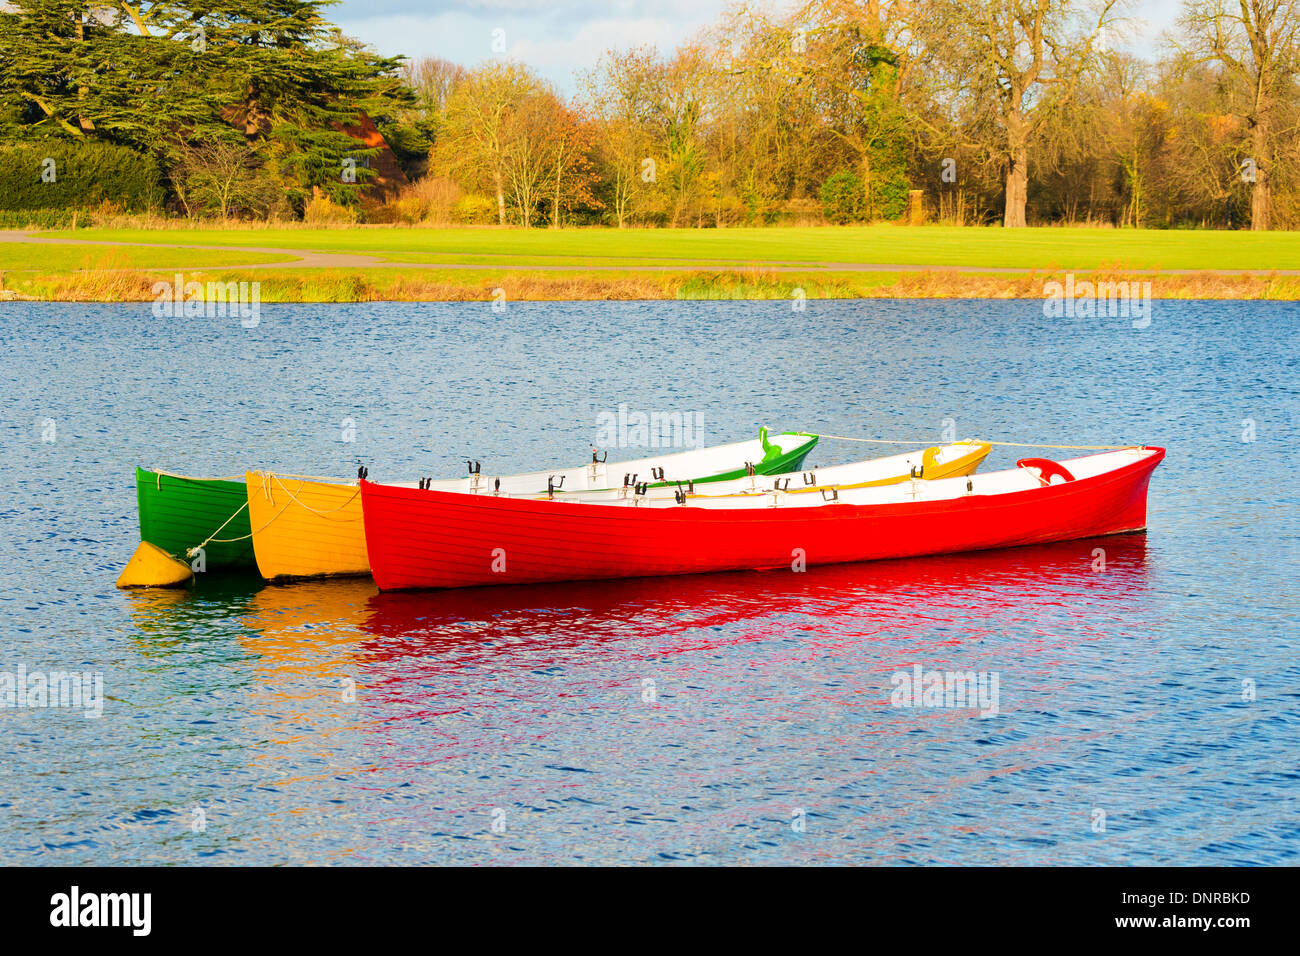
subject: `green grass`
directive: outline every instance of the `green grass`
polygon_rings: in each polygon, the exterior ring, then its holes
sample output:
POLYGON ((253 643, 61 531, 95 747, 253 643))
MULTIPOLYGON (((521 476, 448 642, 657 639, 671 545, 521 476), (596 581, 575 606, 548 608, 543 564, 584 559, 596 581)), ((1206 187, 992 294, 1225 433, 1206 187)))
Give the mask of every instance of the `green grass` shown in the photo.
POLYGON ((31 243, 0 243, 0 271, 70 272, 82 269, 152 269, 216 267, 293 261, 293 256, 222 250, 161 248, 31 243))
POLYGON ((1155 297, 1300 299, 1300 277, 1241 277, 1240 270, 1300 269, 1300 234, 1039 228, 1026 229, 878 226, 852 227, 689 230, 538 229, 365 227, 332 229, 294 227, 86 229, 45 235, 75 237, 77 244, 0 243, 0 288, 9 295, 71 301, 146 301, 155 279, 184 269, 191 278, 258 281, 264 302, 486 300, 499 285, 511 300, 694 299, 791 299, 799 288, 807 298, 924 297, 1041 297, 1048 278, 1062 280, 1067 272, 1115 277, 1129 270, 1228 270, 1226 275, 1158 276, 1155 297), (387 267, 302 265, 292 250, 368 255, 394 264, 387 267), (92 240, 142 244, 121 246, 86 244, 92 240), (275 262, 270 269, 240 267, 275 262), (957 270, 913 268, 947 265, 957 270))
MULTIPOLYGON (((1002 228, 876 225, 863 227, 694 229, 675 230, 435 228, 360 227, 345 229, 272 228, 240 229, 90 229, 49 233, 86 240, 219 246, 231 249, 259 247, 368 254, 406 263, 533 265, 712 265, 724 263, 833 263, 903 265, 944 265, 970 268, 1091 269, 1109 265, 1132 269, 1300 269, 1300 232, 1181 231, 1043 228, 1008 230, 1002 228)), ((41 261, 49 248, 27 247, 33 260, 41 261)))

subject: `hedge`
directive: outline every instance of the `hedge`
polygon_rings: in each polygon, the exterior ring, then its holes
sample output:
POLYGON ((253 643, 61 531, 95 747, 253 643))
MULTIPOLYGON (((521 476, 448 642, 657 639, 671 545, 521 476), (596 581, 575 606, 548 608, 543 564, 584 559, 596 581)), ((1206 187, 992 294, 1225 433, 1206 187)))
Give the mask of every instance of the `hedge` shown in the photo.
POLYGON ((158 166, 152 158, 123 147, 104 143, 67 140, 51 140, 43 142, 0 147, 0 210, 36 210, 81 209, 96 207, 107 201, 127 212, 145 211, 161 205, 163 197, 158 166))

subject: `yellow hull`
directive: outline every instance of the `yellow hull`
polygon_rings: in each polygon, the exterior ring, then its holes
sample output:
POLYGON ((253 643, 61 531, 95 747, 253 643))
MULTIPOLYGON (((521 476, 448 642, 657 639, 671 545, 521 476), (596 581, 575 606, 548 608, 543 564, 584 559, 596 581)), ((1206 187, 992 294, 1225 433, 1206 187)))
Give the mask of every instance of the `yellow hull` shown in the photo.
POLYGON ((359 490, 355 484, 341 484, 298 477, 248 472, 247 489, 254 555, 260 575, 269 580, 344 575, 365 575, 370 573, 359 490))
MULTIPOLYGON (((845 490, 896 484, 915 478, 932 480, 973 475, 992 449, 991 443, 971 440, 958 443, 971 445, 971 451, 948 461, 939 463, 936 456, 942 450, 938 447, 930 447, 923 452, 921 473, 915 476, 902 472, 896 475, 870 481, 851 483, 837 483, 831 487, 845 490)), ((790 486, 786 491, 790 494, 816 494, 825 489, 821 486, 790 486)), ((734 495, 719 495, 695 494, 688 497, 703 497, 726 498, 734 495)))
MULTIPOLYGON (((991 451, 992 445, 986 442, 971 441, 972 451, 946 462, 938 463, 935 458, 940 449, 936 447, 927 448, 923 454, 921 473, 915 477, 931 480, 972 475, 991 451)), ((844 489, 900 483, 912 477, 906 474, 895 477, 864 483, 839 485, 844 489)))

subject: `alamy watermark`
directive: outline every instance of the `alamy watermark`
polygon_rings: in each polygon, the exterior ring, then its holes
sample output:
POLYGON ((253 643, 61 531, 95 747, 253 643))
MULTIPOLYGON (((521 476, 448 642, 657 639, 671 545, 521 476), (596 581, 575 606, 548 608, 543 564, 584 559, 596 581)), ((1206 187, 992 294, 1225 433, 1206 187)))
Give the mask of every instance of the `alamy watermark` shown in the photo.
POLYGON ((1151 282, 1076 281, 1074 274, 1069 273, 1064 284, 1051 280, 1044 285, 1043 315, 1050 318, 1073 317, 1088 317, 1133 318, 1133 327, 1141 330, 1151 324, 1151 282))
POLYGON ((981 717, 995 716, 999 713, 1000 687, 1000 672, 924 670, 918 663, 909 671, 899 671, 892 676, 890 702, 892 707, 945 708, 952 709, 963 708, 978 709, 981 717))
POLYGON ((256 328, 260 321, 261 290, 259 282, 185 282, 182 275, 177 274, 172 282, 160 281, 153 284, 151 291, 155 297, 152 308, 155 318, 220 318, 237 317, 244 328, 256 328))
POLYGON ((138 893, 83 892, 74 884, 67 893, 57 893, 50 897, 51 910, 49 918, 50 926, 58 928, 91 927, 95 928, 112 927, 129 928, 135 937, 150 936, 152 899, 151 893, 138 893))
POLYGON ((100 718, 103 713, 103 673, 63 671, 28 671, 25 665, 19 664, 15 671, 0 671, 0 709, 39 709, 60 708, 81 709, 87 719, 100 718))
POLYGON ((596 416, 597 431, 595 446, 603 448, 696 448, 704 446, 704 423, 702 412, 629 411, 628 405, 621 403, 616 411, 603 411, 596 416))

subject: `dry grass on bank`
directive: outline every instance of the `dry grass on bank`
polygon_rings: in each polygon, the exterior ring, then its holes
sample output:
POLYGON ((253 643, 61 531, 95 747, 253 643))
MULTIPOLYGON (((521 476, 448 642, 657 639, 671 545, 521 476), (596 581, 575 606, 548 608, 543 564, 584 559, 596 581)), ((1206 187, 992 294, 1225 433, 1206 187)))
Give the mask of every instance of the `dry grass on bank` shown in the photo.
MULTIPOLYGON (((275 268, 186 270, 185 282, 259 282, 261 302, 490 301, 502 290, 507 301, 712 299, 757 300, 888 298, 959 298, 1042 299, 1049 281, 1064 281, 1064 274, 1029 271, 1023 274, 984 274, 938 270, 918 272, 782 272, 759 270, 685 270, 681 272, 592 271, 554 272, 522 268, 497 271, 416 268, 304 269, 275 268)), ((175 272, 114 267, 110 257, 104 267, 55 273, 21 272, 0 273, 0 298, 77 302, 154 301, 154 283, 173 281, 175 272)), ((1150 283, 1152 299, 1300 300, 1300 277, 1198 274, 1152 276, 1109 270, 1075 274, 1075 281, 1150 283)))

